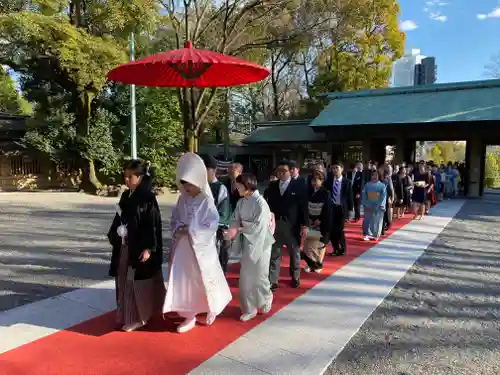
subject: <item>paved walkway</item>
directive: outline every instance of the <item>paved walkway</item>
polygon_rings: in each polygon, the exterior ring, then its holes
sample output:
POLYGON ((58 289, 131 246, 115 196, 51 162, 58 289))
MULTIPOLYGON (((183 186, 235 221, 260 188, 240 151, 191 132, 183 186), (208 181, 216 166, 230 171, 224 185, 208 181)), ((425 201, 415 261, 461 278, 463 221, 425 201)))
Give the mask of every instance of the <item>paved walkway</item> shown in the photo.
MULTIPOLYGON (((212 327, 199 328, 185 335, 180 335, 158 328, 148 331, 125 334, 112 331, 112 315, 104 314, 114 308, 113 282, 109 281, 52 298, 33 303, 0 313, 0 365, 5 375, 43 374, 58 375, 119 375, 124 374, 148 375, 152 373, 185 374, 180 368, 193 361, 216 343, 223 344, 194 369, 190 374, 304 374, 319 375, 327 368, 331 361, 344 347, 415 261, 450 222, 464 204, 460 200, 441 203, 433 211, 433 215, 422 221, 411 222, 371 249, 362 249, 364 242, 353 243, 353 248, 358 248, 350 258, 329 260, 325 276, 310 274, 304 277, 303 290, 279 289, 274 315, 246 324, 237 321, 237 305, 231 305, 228 312, 212 327)), ((230 282, 234 286, 235 277, 230 282)))
POLYGON ((469 201, 451 223, 438 237, 363 326, 325 373, 329 375, 485 375, 500 374, 500 199, 488 196, 482 201, 469 201))
MULTIPOLYGON (((110 247, 107 241, 106 234, 114 214, 118 198, 97 197, 79 193, 39 192, 35 193, 21 192, 19 193, 0 193, 0 311, 6 310, 107 280, 110 254, 110 247)), ((169 224, 171 207, 175 202, 175 196, 166 195, 159 197, 164 223, 164 238, 170 238, 169 224)))

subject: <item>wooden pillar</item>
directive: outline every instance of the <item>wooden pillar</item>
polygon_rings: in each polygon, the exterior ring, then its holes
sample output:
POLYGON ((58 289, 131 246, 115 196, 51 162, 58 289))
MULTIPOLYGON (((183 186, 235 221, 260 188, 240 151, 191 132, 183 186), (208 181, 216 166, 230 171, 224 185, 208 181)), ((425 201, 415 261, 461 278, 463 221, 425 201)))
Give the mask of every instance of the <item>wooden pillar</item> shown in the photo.
POLYGON ((373 139, 371 142, 370 151, 371 149, 371 157, 370 159, 379 163, 379 165, 383 164, 385 163, 386 155, 386 144, 385 140, 373 139))
POLYGON ((466 144, 466 165, 469 175, 466 179, 468 181, 465 192, 467 197, 476 198, 483 196, 484 183, 485 165, 486 146, 484 141, 477 137, 475 137, 468 140, 466 144))
POLYGON ((331 162, 332 164, 338 161, 343 161, 344 149, 344 144, 342 143, 334 143, 332 146, 332 151, 331 156, 332 154, 331 162))
POLYGON ((394 154, 393 163, 396 164, 402 164, 403 161, 405 161, 406 145, 405 139, 403 137, 399 137, 395 139, 394 146, 394 154))
POLYGON ((371 159, 371 141, 370 139, 366 139, 362 141, 362 159, 364 165, 366 165, 371 159))
POLYGON ((403 161, 408 164, 413 163, 415 162, 416 142, 415 140, 410 139, 406 139, 404 143, 405 143, 405 146, 403 154, 403 161))

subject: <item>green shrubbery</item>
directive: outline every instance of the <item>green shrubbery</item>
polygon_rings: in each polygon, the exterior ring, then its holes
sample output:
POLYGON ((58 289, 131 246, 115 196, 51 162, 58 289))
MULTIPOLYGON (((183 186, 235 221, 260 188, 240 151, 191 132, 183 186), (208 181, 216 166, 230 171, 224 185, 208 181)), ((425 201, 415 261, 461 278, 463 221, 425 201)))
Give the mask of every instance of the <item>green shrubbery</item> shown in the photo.
POLYGON ((485 186, 489 188, 500 188, 500 151, 495 151, 486 153, 485 170, 485 186))

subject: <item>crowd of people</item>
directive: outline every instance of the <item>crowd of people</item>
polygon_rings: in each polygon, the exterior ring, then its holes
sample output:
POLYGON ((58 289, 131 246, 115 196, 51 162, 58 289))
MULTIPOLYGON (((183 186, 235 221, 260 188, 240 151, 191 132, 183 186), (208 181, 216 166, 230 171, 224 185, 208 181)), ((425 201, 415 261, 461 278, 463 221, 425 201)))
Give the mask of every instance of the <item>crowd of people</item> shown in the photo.
POLYGON ((452 164, 443 169, 424 161, 415 166, 368 163, 359 163, 347 171, 339 161, 326 168, 322 162, 316 164, 307 178, 301 176, 299 167, 294 161, 284 160, 279 163, 263 195, 259 192, 255 175, 243 172, 243 165, 232 163, 224 182, 216 177, 217 160, 188 152, 179 159, 176 174, 180 195, 172 214, 171 225, 173 243, 170 252, 168 279, 165 284, 162 273, 163 251, 161 213, 151 186, 150 167, 138 161, 131 162, 123 172, 128 189, 121 197, 108 236, 113 249, 109 274, 116 280, 117 322, 123 331, 134 331, 144 326, 156 314, 174 312, 184 318, 176 330, 181 334, 195 328, 197 320, 210 326, 233 298, 225 277, 230 256, 240 257, 239 298, 241 313, 240 320, 244 322, 271 311, 274 292, 279 286, 282 252, 286 249, 290 258, 289 270, 292 288, 299 288, 301 272, 321 272, 328 243, 332 245, 330 256, 344 256, 348 249, 344 228, 348 220, 360 221, 363 208, 363 240, 376 242, 390 227, 393 219, 399 219, 411 209, 416 219, 421 219, 438 200, 455 196, 459 188, 460 174, 452 164))

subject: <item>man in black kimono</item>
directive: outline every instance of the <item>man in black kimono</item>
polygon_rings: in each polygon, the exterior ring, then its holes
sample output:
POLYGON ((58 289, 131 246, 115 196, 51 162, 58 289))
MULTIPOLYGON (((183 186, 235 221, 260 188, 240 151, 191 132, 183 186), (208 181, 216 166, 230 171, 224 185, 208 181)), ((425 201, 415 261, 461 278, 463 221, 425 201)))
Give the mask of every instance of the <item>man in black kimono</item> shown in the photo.
POLYGON ((358 162, 353 172, 352 181, 353 198, 354 208, 354 221, 357 222, 360 220, 361 194, 364 187, 363 165, 361 162, 358 162))
POLYGON ((345 223, 349 218, 349 214, 353 209, 353 192, 351 180, 343 177, 343 165, 341 162, 332 163, 332 172, 326 182, 325 187, 330 190, 332 202, 331 212, 332 216, 330 221, 332 226, 331 228, 330 235, 332 246, 334 250, 331 255, 344 256, 347 250, 347 245, 344 230, 345 223))
POLYGON ((228 172, 228 177, 224 184, 225 184, 229 195, 229 199, 231 208, 231 213, 234 212, 237 203, 240 198, 238 191, 236 188, 236 184, 235 182, 237 177, 243 173, 243 166, 239 163, 235 162, 230 165, 228 172))
POLYGON ((153 189, 154 183, 155 183, 156 175, 154 168, 152 166, 150 161, 149 160, 145 162, 145 174, 144 179, 147 184, 148 184, 150 189, 153 189))
POLYGON ((307 192, 303 181, 292 179, 290 171, 294 164, 287 161, 283 161, 278 165, 277 174, 279 180, 270 182, 267 192, 267 200, 271 211, 275 216, 276 225, 275 234, 275 238, 276 242, 273 246, 271 255, 269 276, 272 290, 278 289, 278 283, 282 253, 282 248, 285 244, 290 256, 290 274, 292 278, 292 287, 297 289, 300 285, 300 250, 301 236, 307 235, 308 213, 308 207, 307 192))
POLYGON ((128 188, 121 196, 116 214, 108 233, 108 238, 112 248, 111 262, 109 272, 110 276, 115 277, 116 284, 117 312, 117 320, 125 332, 133 331, 145 325, 154 314, 159 314, 164 301, 165 291, 162 273, 163 250, 162 229, 162 223, 159 207, 155 196, 151 189, 148 181, 144 179, 146 173, 145 168, 140 161, 134 160, 125 169, 124 174, 126 184, 128 188))

